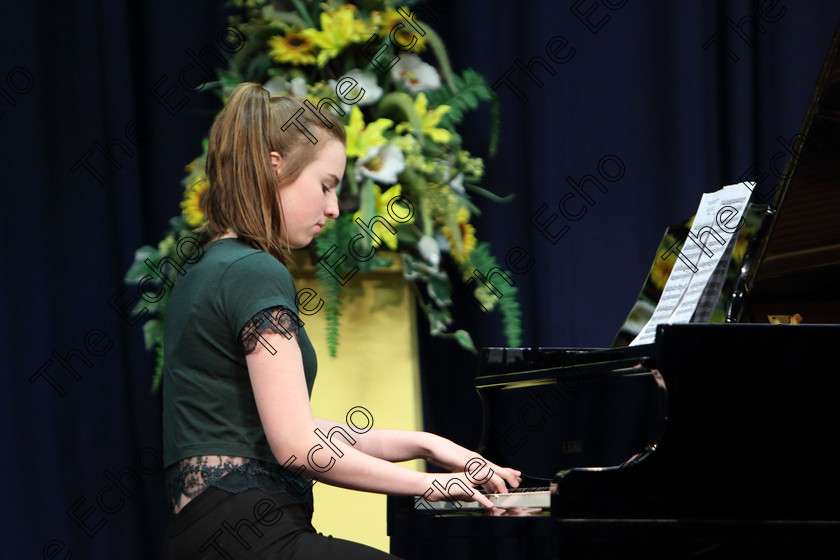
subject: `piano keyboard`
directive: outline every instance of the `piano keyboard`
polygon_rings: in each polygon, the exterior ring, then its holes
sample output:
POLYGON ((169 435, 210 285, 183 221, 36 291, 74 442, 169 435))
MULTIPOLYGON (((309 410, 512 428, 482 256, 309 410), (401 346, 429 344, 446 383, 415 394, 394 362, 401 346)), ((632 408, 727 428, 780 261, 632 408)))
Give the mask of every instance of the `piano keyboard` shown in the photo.
MULTIPOLYGON (((545 508, 550 507, 550 495, 548 487, 523 487, 509 490, 507 493, 487 494, 484 495, 498 508, 528 507, 545 508)), ((415 496, 414 507, 415 511, 422 509, 429 510, 442 511, 471 510, 484 509, 482 505, 474 501, 445 501, 431 502, 415 496)))

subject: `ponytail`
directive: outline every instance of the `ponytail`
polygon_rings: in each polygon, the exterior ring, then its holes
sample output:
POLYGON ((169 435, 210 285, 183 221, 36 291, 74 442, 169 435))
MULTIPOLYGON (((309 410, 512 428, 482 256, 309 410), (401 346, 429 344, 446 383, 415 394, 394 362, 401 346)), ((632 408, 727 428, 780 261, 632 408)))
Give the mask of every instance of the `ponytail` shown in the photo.
POLYGON ((209 184, 199 203, 207 222, 199 229, 212 238, 229 230, 253 247, 263 250, 286 264, 288 240, 282 238, 282 210, 277 194, 279 189, 297 179, 301 173, 317 156, 319 147, 332 138, 346 143, 343 125, 329 110, 317 115, 297 99, 289 97, 272 97, 260 84, 244 83, 236 87, 225 106, 217 116, 210 130, 206 167, 209 184), (284 159, 279 178, 272 167, 270 154, 274 150, 284 159), (304 132, 314 135, 317 143, 313 144, 304 132), (300 126, 288 125, 293 118, 300 126))

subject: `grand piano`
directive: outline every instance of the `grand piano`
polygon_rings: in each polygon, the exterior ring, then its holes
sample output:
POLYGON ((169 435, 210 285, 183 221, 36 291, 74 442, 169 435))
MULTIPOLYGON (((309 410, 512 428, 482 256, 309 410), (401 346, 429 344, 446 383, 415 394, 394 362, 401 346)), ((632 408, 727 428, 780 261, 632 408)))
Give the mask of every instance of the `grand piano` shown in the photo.
POLYGON ((840 467, 834 459, 840 424, 840 372, 835 362, 840 335, 840 35, 837 29, 786 169, 772 197, 762 199, 755 189, 740 241, 748 248, 732 262, 717 305, 723 318, 713 324, 659 324, 654 343, 628 346, 634 327, 625 323, 612 348, 487 348, 482 351, 475 384, 482 398, 485 417, 481 451, 491 460, 523 470, 526 493, 538 497, 536 504, 487 511, 456 506, 432 512, 414 499, 389 497, 388 524, 392 553, 405 558, 468 559, 706 559, 754 557, 804 559, 840 558, 840 467), (592 445, 581 436, 583 423, 588 435, 601 434, 612 443, 581 454, 592 445), (770 324, 770 316, 802 315, 802 324, 770 324))

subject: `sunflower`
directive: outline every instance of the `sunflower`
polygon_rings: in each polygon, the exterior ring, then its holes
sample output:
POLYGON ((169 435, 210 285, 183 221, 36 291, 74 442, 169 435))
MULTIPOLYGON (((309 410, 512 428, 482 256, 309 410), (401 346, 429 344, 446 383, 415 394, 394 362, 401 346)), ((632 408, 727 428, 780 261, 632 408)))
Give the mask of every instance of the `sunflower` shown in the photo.
POLYGON ((310 36, 302 32, 296 31, 291 31, 284 36, 278 35, 271 37, 268 41, 270 55, 276 62, 283 63, 289 63, 295 65, 314 65, 316 61, 314 43, 310 36))
POLYGON ((663 290, 666 283, 675 264, 676 259, 671 259, 665 260, 657 258, 649 273, 651 284, 660 292, 663 290))
POLYGON ((204 215, 200 206, 200 199, 209 184, 206 176, 203 172, 195 175, 186 188, 184 198, 181 203, 182 213, 188 225, 194 228, 200 226, 204 220, 204 215))
POLYGON ((441 231, 443 232, 450 244, 453 256, 459 263, 465 263, 469 261, 470 254, 476 246, 477 240, 475 236, 475 229, 473 225, 469 223, 470 214, 468 209, 462 206, 456 214, 454 227, 450 227, 449 223, 441 227, 441 231))

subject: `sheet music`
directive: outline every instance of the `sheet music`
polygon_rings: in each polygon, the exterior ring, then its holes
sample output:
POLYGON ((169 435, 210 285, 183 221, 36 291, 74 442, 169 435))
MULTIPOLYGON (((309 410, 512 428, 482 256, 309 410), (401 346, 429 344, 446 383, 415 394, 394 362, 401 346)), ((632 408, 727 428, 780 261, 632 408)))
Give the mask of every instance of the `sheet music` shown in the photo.
POLYGON ((734 247, 738 237, 737 232, 731 236, 731 238, 724 254, 715 268, 707 285, 700 298, 695 311, 690 321, 692 323, 707 323, 710 319, 720 296, 726 276, 727 271, 734 247))
POLYGON ((726 186, 716 192, 703 195, 691 228, 681 250, 665 254, 660 257, 678 259, 667 281, 660 299, 649 321, 630 345, 653 343, 657 324, 671 323, 705 322, 709 320, 721 288, 746 206, 755 184, 745 182, 726 186))

